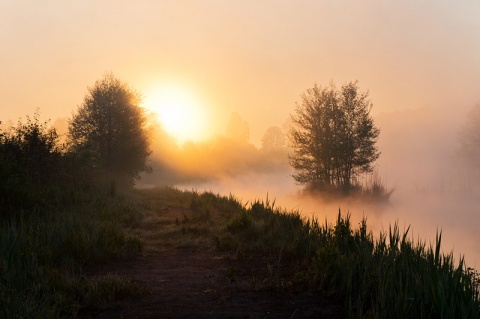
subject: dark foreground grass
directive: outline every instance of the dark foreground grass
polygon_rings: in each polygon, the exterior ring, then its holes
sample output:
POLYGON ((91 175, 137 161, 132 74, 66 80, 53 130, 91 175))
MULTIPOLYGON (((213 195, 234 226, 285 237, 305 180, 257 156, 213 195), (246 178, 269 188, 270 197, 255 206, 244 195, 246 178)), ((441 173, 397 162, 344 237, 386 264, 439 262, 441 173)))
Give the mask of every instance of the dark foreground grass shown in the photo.
MULTIPOLYGON (((392 225, 387 232, 382 232, 376 238, 367 228, 367 223, 365 219, 355 229, 351 224, 349 215, 343 216, 339 213, 334 224, 305 219, 297 212, 288 212, 274 206, 268 199, 243 205, 232 196, 222 196, 206 193, 192 192, 188 194, 191 209, 196 211, 195 217, 178 222, 184 233, 196 236, 208 236, 218 249, 236 252, 237 256, 254 260, 256 256, 268 256, 271 276, 270 285, 284 289, 306 289, 335 297, 343 300, 349 317, 354 318, 478 318, 480 309, 479 294, 479 276, 475 270, 466 267, 463 258, 455 263, 452 254, 442 254, 441 249, 441 233, 437 234, 436 243, 430 244, 420 241, 415 242, 409 235, 409 229, 401 233, 397 224, 392 225), (279 275, 281 269, 290 269, 287 276, 279 275)), ((186 192, 177 191, 186 199, 186 192)))
POLYGON ((137 253, 142 246, 138 239, 128 236, 126 229, 135 226, 140 217, 140 212, 136 206, 127 200, 103 198, 97 198, 86 204, 80 204, 70 207, 56 208, 49 210, 19 210, 4 216, 0 221, 0 318, 47 318, 74 317, 80 308, 96 306, 113 301, 116 295, 134 293, 143 289, 138 285, 113 276, 89 279, 82 274, 82 269, 86 264, 102 262, 137 253))
POLYGON ((408 230, 401 234, 396 224, 374 238, 364 219, 356 228, 351 224, 349 215, 341 215, 332 223, 306 219, 297 212, 291 212, 278 208, 268 200, 243 204, 232 195, 222 196, 209 193, 188 192, 170 188, 138 191, 136 200, 100 198, 70 207, 41 210, 19 211, 0 220, 0 318, 74 318, 80 309, 114 302, 117 296, 139 293, 144 289, 134 282, 113 276, 90 278, 81 273, 84 266, 136 254, 143 244, 137 237, 129 235, 139 230, 131 229, 142 223, 145 206, 153 214, 160 216, 165 209, 179 209, 189 213, 171 223, 176 232, 168 232, 169 236, 181 240, 181 236, 202 240, 185 242, 204 248, 219 249, 252 262, 257 258, 267 259, 268 275, 261 283, 265 289, 307 290, 336 298, 344 302, 347 315, 352 318, 479 318, 479 296, 478 275, 476 271, 466 267, 462 259, 455 263, 452 255, 441 253, 441 232, 433 244, 412 240, 408 230))

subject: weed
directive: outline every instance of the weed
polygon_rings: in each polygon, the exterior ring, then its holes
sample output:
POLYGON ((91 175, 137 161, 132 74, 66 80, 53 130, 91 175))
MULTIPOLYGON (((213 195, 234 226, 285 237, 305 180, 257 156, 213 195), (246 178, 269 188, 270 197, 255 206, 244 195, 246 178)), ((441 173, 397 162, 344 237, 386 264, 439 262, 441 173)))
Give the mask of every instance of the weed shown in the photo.
POLYGON ((87 300, 98 298, 99 302, 111 300, 104 297, 105 282, 90 282, 80 275, 82 267, 88 263, 100 262, 134 254, 140 250, 142 245, 138 238, 128 235, 125 230, 125 220, 138 219, 139 211, 127 201, 118 200, 94 201, 90 204, 47 211, 42 210, 34 211, 22 210, 1 221, 0 229, 0 318, 40 318, 73 317, 80 307, 84 307, 87 300), (90 288, 82 290, 84 285, 90 285, 90 288), (86 295, 97 296, 91 298, 86 295))
MULTIPOLYGON (((441 231, 437 236, 435 244, 428 246, 423 242, 415 242, 409 238, 409 227, 402 234, 397 224, 391 225, 387 232, 381 232, 376 239, 368 229, 366 219, 362 220, 356 229, 352 226, 349 213, 343 217, 340 211, 335 224, 321 223, 314 219, 306 220, 297 212, 288 212, 274 207, 274 202, 256 200, 247 208, 238 202, 225 205, 227 198, 216 195, 195 193, 192 198, 191 207, 201 214, 207 211, 224 211, 223 215, 209 216, 210 229, 205 233, 210 233, 217 248, 236 252, 238 258, 258 255, 269 257, 268 270, 270 286, 283 287, 286 283, 299 287, 306 287, 344 300, 350 318, 372 318, 478 318, 480 312, 479 289, 479 275, 473 268, 466 268, 463 258, 455 265, 452 253, 444 255, 441 251, 441 231), (289 279, 279 274, 285 266, 290 267, 289 279), (214 205, 221 203, 220 209, 214 205)), ((208 221, 202 218, 189 221, 198 225, 208 221)))

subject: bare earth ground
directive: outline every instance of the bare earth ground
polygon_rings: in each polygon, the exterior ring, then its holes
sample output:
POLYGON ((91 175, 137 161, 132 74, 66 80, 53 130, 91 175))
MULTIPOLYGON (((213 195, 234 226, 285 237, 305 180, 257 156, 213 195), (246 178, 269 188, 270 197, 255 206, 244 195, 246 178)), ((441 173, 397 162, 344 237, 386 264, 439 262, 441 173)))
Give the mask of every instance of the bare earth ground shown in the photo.
MULTIPOLYGON (((143 256, 106 265, 88 271, 89 275, 96 276, 111 274, 134 280, 146 286, 149 292, 139 296, 125 298, 121 304, 100 310, 81 311, 78 317, 86 319, 115 318, 345 318, 341 304, 306 292, 290 292, 262 285, 262 280, 266 275, 266 265, 261 262, 248 262, 230 258, 227 254, 198 247, 181 247, 164 244, 152 237, 152 242, 157 242, 156 249, 147 249, 143 256)), ((168 209, 161 213, 165 219, 147 222, 142 228, 146 232, 166 224, 166 219, 172 221, 186 212, 176 209, 168 209)))

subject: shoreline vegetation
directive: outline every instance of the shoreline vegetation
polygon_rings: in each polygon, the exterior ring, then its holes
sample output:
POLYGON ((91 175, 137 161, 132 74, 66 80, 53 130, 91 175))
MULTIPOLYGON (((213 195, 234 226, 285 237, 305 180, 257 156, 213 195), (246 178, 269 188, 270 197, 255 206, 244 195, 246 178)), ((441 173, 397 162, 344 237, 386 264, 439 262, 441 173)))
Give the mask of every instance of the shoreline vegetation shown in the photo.
MULTIPOLYGON (((243 204, 232 194, 227 196, 206 192, 184 191, 171 187, 136 190, 130 195, 108 196, 89 194, 71 205, 18 209, 7 214, 3 206, 0 225, 0 318, 74 318, 81 311, 117 304, 146 292, 146 287, 126 278, 111 276, 91 278, 85 275, 85 268, 120 260, 127 261, 141 253, 153 249, 156 244, 148 241, 148 236, 142 235, 141 225, 146 219, 161 218, 162 211, 167 208, 177 208, 189 211, 189 215, 175 220, 165 237, 175 245, 187 245, 201 249, 212 249, 229 253, 242 260, 255 260, 256 256, 267 256, 270 274, 262 282, 268 289, 284 291, 309 291, 338 300, 344 307, 346 316, 350 318, 406 318, 411 317, 434 318, 475 318, 479 316, 479 276, 476 270, 466 266, 463 259, 454 262, 453 253, 445 254, 441 250, 442 233, 438 232, 435 244, 412 240, 408 229, 402 233, 397 224, 391 225, 387 231, 375 234, 368 230, 367 221, 363 219, 359 225, 352 225, 349 214, 339 213, 336 221, 321 221, 302 217, 298 211, 289 211, 275 206, 275 202, 268 199, 243 204)), ((158 232, 166 231, 160 222, 158 232)))
MULTIPOLYGON (((121 154, 137 144, 144 151, 131 168, 120 169, 112 156, 94 148, 82 138, 78 149, 69 149, 59 144, 59 137, 47 122, 41 123, 37 114, 6 132, 0 131, 0 276, 0 318, 74 318, 86 312, 107 307, 120 307, 124 303, 148 292, 148 287, 130 278, 108 275, 91 276, 87 270, 117 262, 129 263, 142 254, 156 253, 159 257, 164 247, 186 247, 221 252, 240 262, 265 268, 260 283, 263 289, 274 292, 306 292, 334 300, 343 306, 347 318, 480 318, 479 277, 477 270, 466 266, 463 258, 455 262, 453 253, 445 254, 441 250, 442 234, 438 232, 434 244, 412 239, 408 229, 402 233, 396 223, 380 234, 372 234, 365 219, 353 226, 349 214, 340 212, 335 220, 325 221, 304 218, 298 211, 277 207, 269 198, 243 203, 232 194, 227 196, 208 192, 184 191, 168 186, 149 189, 132 189, 133 183, 139 172, 147 169, 145 162, 148 152, 142 135, 115 151, 121 154), (167 220, 165 213, 173 210, 181 214, 167 220), (255 264, 260 257, 265 263, 255 264)), ((376 177, 362 184, 348 183, 347 194, 378 201, 382 196, 387 203, 390 193, 376 177)), ((235 271, 224 274, 234 282, 235 271)), ((102 142, 95 138, 93 144, 102 142)))

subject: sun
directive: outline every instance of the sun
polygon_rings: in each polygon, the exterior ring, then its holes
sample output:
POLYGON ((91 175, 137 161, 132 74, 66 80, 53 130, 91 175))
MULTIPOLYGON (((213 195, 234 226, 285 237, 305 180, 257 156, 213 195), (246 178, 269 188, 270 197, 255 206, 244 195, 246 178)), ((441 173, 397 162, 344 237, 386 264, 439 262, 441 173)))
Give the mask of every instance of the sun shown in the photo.
POLYGON ((144 99, 145 107, 157 115, 158 119, 165 131, 177 139, 178 143, 183 143, 188 140, 193 141, 201 140, 207 138, 207 125, 205 109, 198 99, 186 90, 180 87, 170 85, 156 88, 147 94, 144 99))

